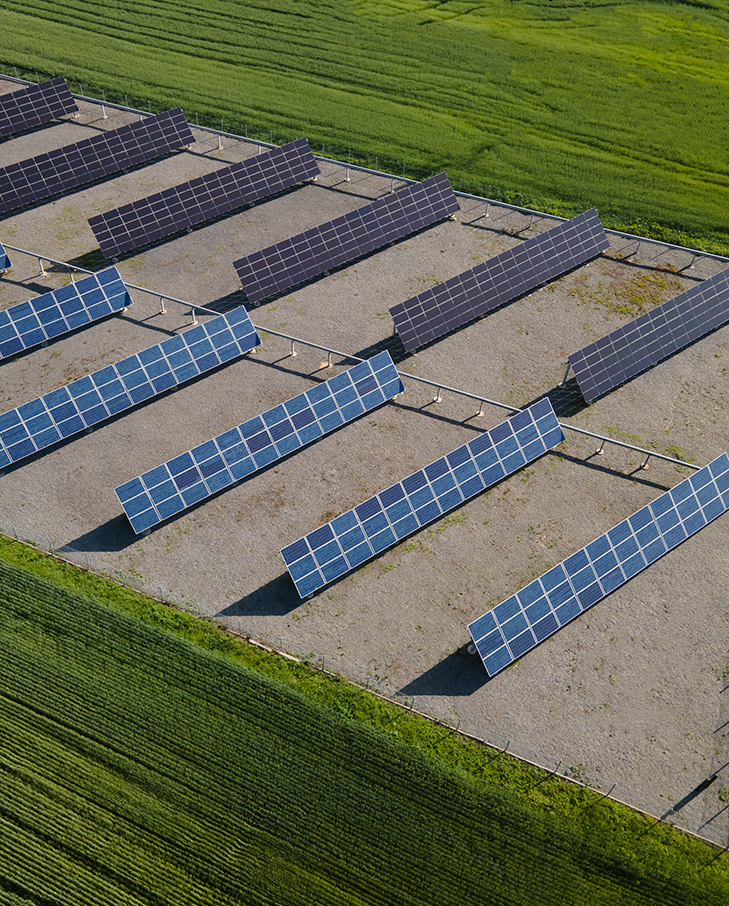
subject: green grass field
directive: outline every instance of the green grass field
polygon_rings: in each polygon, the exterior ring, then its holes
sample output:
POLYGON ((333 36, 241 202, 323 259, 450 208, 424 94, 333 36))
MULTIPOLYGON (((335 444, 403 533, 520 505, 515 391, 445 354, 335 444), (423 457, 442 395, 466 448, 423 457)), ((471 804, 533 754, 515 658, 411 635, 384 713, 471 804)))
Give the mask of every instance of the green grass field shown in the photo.
POLYGON ((725 855, 666 826, 652 827, 651 822, 625 808, 471 743, 341 682, 228 637, 213 627, 0 537, 0 904, 84 904, 337 904, 576 904, 668 904, 720 906, 729 896, 725 855), (107 602, 78 594, 80 588, 107 602))
POLYGON ((729 245, 729 176, 726 150, 729 145, 729 4, 724 0, 657 2, 653 0, 449 0, 251 0, 106 0, 5 0, 0 11, 0 66, 63 75, 89 92, 105 90, 158 106, 181 103, 191 119, 197 113, 232 130, 248 127, 279 138, 307 135, 317 151, 354 151, 358 159, 421 175, 446 167, 454 185, 475 186, 491 195, 568 213, 595 204, 606 223, 679 240, 729 245))

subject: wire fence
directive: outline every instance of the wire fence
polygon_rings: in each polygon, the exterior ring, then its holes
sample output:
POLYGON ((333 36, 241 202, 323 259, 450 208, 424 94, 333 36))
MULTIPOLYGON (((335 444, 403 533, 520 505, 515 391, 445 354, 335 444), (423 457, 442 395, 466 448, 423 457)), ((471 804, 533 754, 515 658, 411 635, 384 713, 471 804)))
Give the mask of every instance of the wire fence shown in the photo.
MULTIPOLYGON (((569 219, 594 205, 588 197, 570 201, 539 198, 498 185, 461 176, 452 176, 451 183, 456 192, 485 202, 497 203, 526 214, 537 214, 561 220, 569 219)), ((383 154, 377 154, 334 141, 320 142, 310 139, 311 152, 323 160, 391 178, 419 181, 447 169, 445 163, 435 169, 383 154)), ((702 247, 693 247, 683 243, 681 231, 673 227, 638 221, 630 225, 641 227, 642 235, 622 230, 623 220, 608 211, 600 211, 600 217, 608 232, 638 242, 655 243, 692 254, 728 261, 726 241, 719 236, 708 236, 702 247)), ((184 112, 189 123, 221 136, 271 146, 279 146, 301 137, 300 133, 283 132, 268 126, 247 122, 231 116, 226 117, 187 108, 184 112)), ((78 85, 77 99, 108 106, 141 115, 159 113, 169 108, 169 102, 148 99, 96 85, 67 80, 71 91, 78 85)), ((13 74, 0 73, 0 77, 25 84, 57 77, 51 74, 13 66, 13 74)))
MULTIPOLYGON (((660 817, 613 794, 619 783, 613 782, 605 793, 597 780, 584 778, 584 766, 575 759, 561 758, 554 768, 544 764, 537 757, 520 752, 509 740, 487 738, 470 729, 459 719, 452 721, 436 715, 421 702, 415 707, 416 696, 387 692, 377 677, 369 675, 362 680, 353 679, 351 670, 345 674, 327 669, 325 656, 304 655, 292 652, 283 637, 269 641, 256 638, 245 631, 239 619, 230 618, 226 621, 207 615, 196 601, 176 600, 160 586, 149 582, 140 575, 109 568, 107 564, 102 564, 88 551, 78 551, 56 543, 50 538, 35 538, 27 536, 16 524, 0 522, 0 534, 49 554, 57 561, 78 568, 146 596, 160 603, 185 610, 193 616, 213 624, 219 629, 256 647, 299 664, 306 665, 338 681, 342 680, 398 708, 402 714, 411 713, 443 728, 446 732, 445 736, 454 734, 492 750, 491 762, 505 755, 544 772, 544 776, 533 784, 532 789, 553 778, 594 794, 583 807, 591 808, 603 802, 613 802, 638 812, 657 825, 676 815, 671 812, 660 817)), ((711 845, 719 854, 729 848, 695 830, 681 825, 682 832, 711 845)))
MULTIPOLYGON (((45 551, 58 560, 117 583, 160 602, 181 608, 258 647, 302 664, 306 663, 334 678, 341 679, 343 675, 326 669, 325 657, 318 658, 292 653, 281 636, 278 644, 254 638, 244 631, 240 620, 222 621, 204 613, 199 603, 172 594, 135 571, 125 571, 100 562, 93 552, 75 549, 46 538, 36 536, 13 523, 0 523, 0 532, 6 536, 45 551)), ((509 740, 503 744, 468 731, 459 721, 455 727, 424 709, 415 707, 415 697, 389 696, 377 679, 367 676, 364 683, 355 681, 347 674, 347 681, 397 707, 443 726, 447 730, 492 749, 496 758, 506 755, 546 772, 540 783, 554 777, 594 793, 602 791, 595 782, 580 779, 580 765, 558 771, 567 761, 561 759, 554 769, 516 751, 509 740)), ((385 156, 362 152, 334 143, 311 144, 312 150, 317 157, 330 163, 376 175, 412 182, 431 176, 436 171, 385 156)), ((584 210, 584 204, 549 204, 546 210, 532 207, 533 198, 489 184, 460 178, 452 187, 462 196, 483 203, 487 213, 490 204, 500 205, 528 216, 550 217, 562 221, 584 210)), ((300 137, 268 128, 187 110, 186 117, 191 124, 222 137, 274 147, 300 137)), ((79 83, 76 98, 141 115, 162 112, 168 106, 133 96, 79 83), (98 92, 95 98, 88 90, 98 92)), ((606 443, 637 452, 646 457, 643 468, 651 457, 691 469, 702 467, 562 423, 562 428, 600 441, 599 454, 606 443)), ((637 243, 636 253, 644 241, 684 252, 695 258, 701 256, 729 262, 729 257, 703 249, 674 244, 662 239, 607 228, 607 232, 637 243)), ((517 412, 518 408, 400 371, 400 377, 431 386, 437 390, 435 401, 439 401, 442 391, 471 398, 479 404, 479 416, 485 404, 517 412)), ((333 356, 352 361, 363 361, 357 357, 267 328, 256 329, 291 342, 291 355, 295 354, 295 342, 328 353, 330 366, 333 356)), ((126 284, 130 288, 158 298, 162 309, 166 300, 189 307, 192 317, 197 310, 217 317, 219 312, 144 287, 126 284)), ((657 824, 664 819, 612 795, 618 783, 613 783, 608 791, 589 803, 586 808, 605 800, 628 806, 657 824)), ((43 261, 81 273, 94 273, 89 270, 5 244, 5 248, 37 258, 43 274, 43 261)), ((4 78, 24 83, 42 81, 52 75, 13 67, 14 75, 0 74, 4 78)), ((723 851, 717 842, 683 826, 682 831, 723 851)))

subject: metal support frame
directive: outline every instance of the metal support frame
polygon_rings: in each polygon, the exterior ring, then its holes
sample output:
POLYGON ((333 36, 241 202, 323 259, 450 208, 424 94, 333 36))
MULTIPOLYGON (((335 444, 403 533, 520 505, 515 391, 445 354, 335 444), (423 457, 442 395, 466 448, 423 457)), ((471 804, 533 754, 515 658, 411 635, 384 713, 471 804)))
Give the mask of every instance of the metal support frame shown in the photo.
MULTIPOLYGON (((664 247, 694 254, 694 258, 703 257, 729 263, 729 257, 686 247, 647 237, 640 237, 614 229, 606 229, 607 234, 641 242, 654 243, 664 247)), ((469 193, 460 191, 462 178, 457 192, 460 196, 482 202, 485 200, 487 205, 485 216, 488 216, 488 208, 491 203, 511 210, 564 222, 568 219, 548 212, 535 211, 531 209, 501 201, 496 201, 469 193)), ((139 113, 140 111, 129 107, 129 97, 125 94, 125 105, 106 102, 104 90, 101 99, 83 96, 86 101, 130 112, 139 113)), ((368 174, 392 178, 391 191, 394 191, 394 178, 391 173, 382 172, 377 169, 379 158, 375 157, 375 169, 359 165, 353 165, 352 168, 368 174)), ((199 126, 200 130, 221 134, 236 140, 254 141, 248 137, 248 125, 245 126, 245 137, 204 126, 199 126)), ((342 165, 341 161, 324 157, 324 144, 319 159, 334 164, 342 165)), ((402 176, 406 181, 414 184, 418 181, 405 177, 405 161, 402 176)), ((24 80, 17 76, 17 80, 29 84, 28 80, 24 80)), ((271 143, 273 143, 273 134, 271 129, 271 143)))
POLYGON ((566 384, 569 373, 571 366, 569 362, 568 363, 563 378, 559 386, 563 388, 566 384))
MULTIPOLYGON (((643 454, 647 457, 640 469, 646 469, 648 461, 652 458, 698 471, 702 466, 690 463, 592 432, 560 421, 561 429, 600 441, 600 446, 596 453, 601 453, 606 443, 643 454)), ((493 406, 514 414, 522 410, 514 406, 405 372, 397 371, 399 377, 435 388, 437 393, 432 402, 440 402, 444 390, 480 403, 476 417, 483 415, 483 405, 493 406)), ((262 334, 268 334, 287 340, 293 344, 298 343, 308 347, 328 353, 327 368, 333 367, 333 356, 354 362, 365 361, 361 357, 343 352, 266 327, 258 327, 253 323, 254 328, 262 334)), ((167 295, 163 297, 159 292, 148 288, 125 282, 126 289, 134 289, 160 299, 163 304, 165 300, 189 307, 193 325, 197 323, 196 312, 200 311, 218 318, 221 313, 212 309, 167 295)), ((44 260, 70 268, 83 273, 91 274, 95 272, 61 262, 21 248, 5 245, 7 249, 36 258, 41 265, 44 260)), ((253 355, 257 352, 255 347, 248 351, 247 355, 253 355)))

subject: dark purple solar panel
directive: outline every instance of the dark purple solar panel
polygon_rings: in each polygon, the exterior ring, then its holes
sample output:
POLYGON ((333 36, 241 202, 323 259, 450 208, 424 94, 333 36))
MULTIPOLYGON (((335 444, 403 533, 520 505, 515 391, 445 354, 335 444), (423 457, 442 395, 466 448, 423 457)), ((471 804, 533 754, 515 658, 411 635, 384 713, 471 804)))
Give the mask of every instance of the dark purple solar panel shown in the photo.
POLYGON ((81 141, 0 169, 0 214, 81 185, 164 155, 194 142, 194 138, 180 107, 170 110, 109 132, 98 134, 81 141))
POLYGON ((254 303, 287 291, 297 285, 369 253, 418 230, 435 223, 460 209, 445 172, 422 182, 382 197, 367 206, 233 262, 249 302, 254 303))
POLYGON ((21 90, 0 96, 0 137, 15 134, 62 117, 67 114, 76 112, 78 108, 63 78, 56 78, 38 85, 31 85, 21 90))
POLYGON ((406 350, 410 352, 477 318, 589 260, 610 246, 596 210, 592 209, 513 248, 390 309, 394 324, 406 350))
POLYGON ((708 279, 569 356, 569 361, 585 401, 589 403, 729 321, 729 268, 708 279))
POLYGON ((88 221, 106 258, 110 258, 174 234, 285 190, 318 175, 320 171, 305 138, 205 175, 92 218, 88 221))

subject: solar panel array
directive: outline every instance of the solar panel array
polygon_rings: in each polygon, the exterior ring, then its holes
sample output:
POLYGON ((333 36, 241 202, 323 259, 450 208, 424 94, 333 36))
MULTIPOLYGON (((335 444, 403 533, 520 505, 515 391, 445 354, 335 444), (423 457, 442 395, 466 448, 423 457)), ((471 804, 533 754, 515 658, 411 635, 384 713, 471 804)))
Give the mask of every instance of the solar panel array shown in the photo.
POLYGON ((0 469, 64 439, 83 431, 117 414, 241 355, 261 342, 244 308, 240 307, 229 314, 220 316, 126 358, 12 410, 0 415, 0 469))
POLYGON ((30 85, 22 90, 0 96, 0 137, 14 134, 60 118, 67 114, 76 112, 78 108, 63 78, 56 78, 37 85, 30 85))
POLYGON ((0 245, 0 272, 3 272, 11 267, 11 263, 10 259, 1 243, 0 245))
POLYGON ((490 677, 499 672, 710 522, 729 509, 729 457, 724 453, 708 465, 622 522, 469 625, 469 631, 490 677))
POLYGON ((406 350, 410 352, 483 315, 589 260, 608 248, 609 243, 596 210, 592 209, 567 222, 526 241, 463 273, 447 280, 390 309, 394 324, 406 350))
POLYGON ((158 115, 103 133, 0 169, 0 214, 48 197, 156 158, 193 143, 194 139, 181 108, 175 108, 158 115))
POLYGON ((569 361, 585 401, 590 403, 609 391, 647 369, 729 321, 729 270, 725 270, 688 290, 570 356, 569 361))
POLYGON ((309 443, 390 399, 404 389, 389 354, 385 352, 357 365, 327 381, 151 470, 114 489, 135 532, 142 532, 309 443))
POLYGON ((295 286, 369 253, 443 219, 460 208, 445 172, 417 184, 398 190, 348 214, 233 262, 249 302, 254 303, 288 290, 295 286))
POLYGON ((26 302, 20 303, 0 312, 0 360, 37 345, 130 306, 133 302, 116 268, 112 267, 26 302))
POLYGON ((320 171, 305 138, 216 171, 89 219, 89 223, 104 255, 109 258, 161 239, 275 194, 318 175, 320 171))
POLYGON ((304 598, 416 531, 544 453, 565 438, 550 402, 543 399, 474 439, 286 547, 280 552, 300 596, 304 598))

